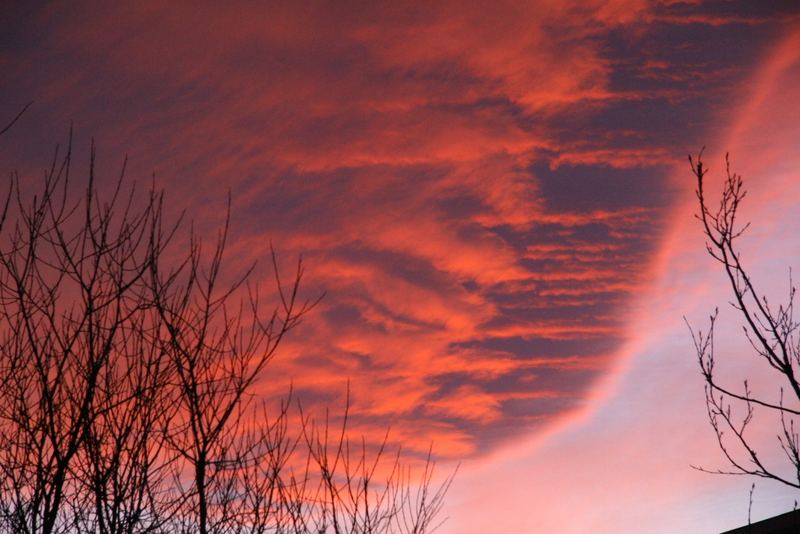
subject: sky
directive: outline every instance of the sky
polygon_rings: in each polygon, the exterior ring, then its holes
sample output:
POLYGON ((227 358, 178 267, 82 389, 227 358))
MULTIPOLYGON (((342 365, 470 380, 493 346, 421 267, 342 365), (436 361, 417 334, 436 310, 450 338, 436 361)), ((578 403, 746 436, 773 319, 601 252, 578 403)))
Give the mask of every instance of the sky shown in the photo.
MULTIPOLYGON (((266 396, 293 386, 296 396, 309 406, 342 406, 349 383, 353 431, 379 442, 390 425, 390 443, 422 455, 432 443, 443 474, 460 462, 440 532, 716 532, 746 523, 750 480, 702 474, 689 466, 726 467, 705 414, 703 385, 684 318, 700 328, 720 305, 719 358, 733 381, 744 375, 772 384, 746 349, 720 267, 705 255, 687 156, 706 147, 710 186, 719 185, 726 151, 750 190, 743 213, 753 224, 743 243, 745 256, 765 292, 780 300, 800 252, 795 201, 800 193, 800 10, 794 2, 595 0, 523 2, 386 2, 157 3, 5 3, 0 12, 0 122, 5 123, 30 101, 34 103, 0 142, 0 167, 5 176, 16 168, 25 187, 35 188, 57 144, 66 142, 71 124, 78 171, 87 169, 90 139, 96 142, 100 185, 113 183, 126 154, 128 178, 165 188, 169 213, 185 212, 209 236, 224 222, 225 198, 231 192, 230 270, 244 270, 255 261, 254 281, 271 288, 270 243, 287 272, 301 254, 306 267, 303 293, 324 298, 282 347, 261 387, 266 396)), ((792 509, 797 493, 759 481, 753 497, 754 520, 792 509)), ((772 430, 765 426, 757 437, 772 449, 772 430)))

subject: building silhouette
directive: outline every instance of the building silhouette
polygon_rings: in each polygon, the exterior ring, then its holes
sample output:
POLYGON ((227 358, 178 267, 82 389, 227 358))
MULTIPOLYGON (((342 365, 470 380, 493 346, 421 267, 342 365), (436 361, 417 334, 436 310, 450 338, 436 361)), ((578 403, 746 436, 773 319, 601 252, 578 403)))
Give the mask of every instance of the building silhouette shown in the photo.
POLYGON ((800 510, 795 510, 790 512, 721 533, 722 534, 800 534, 800 510))

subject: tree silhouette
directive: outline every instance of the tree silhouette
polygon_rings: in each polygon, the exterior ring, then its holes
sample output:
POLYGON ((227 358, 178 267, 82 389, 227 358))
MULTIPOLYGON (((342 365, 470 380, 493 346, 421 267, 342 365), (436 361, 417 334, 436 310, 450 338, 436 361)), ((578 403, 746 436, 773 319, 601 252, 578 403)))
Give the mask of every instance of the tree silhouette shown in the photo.
POLYGON ((709 420, 716 435, 719 446, 730 465, 730 469, 710 471, 716 473, 750 475, 774 480, 795 488, 800 488, 800 441, 794 419, 799 416, 800 386, 797 375, 800 364, 800 340, 797 335, 799 324, 792 315, 795 290, 791 280, 786 303, 775 308, 760 291, 744 264, 738 246, 738 240, 750 225, 737 220, 741 203, 746 195, 741 176, 731 171, 730 160, 726 154, 726 176, 717 209, 711 210, 704 188, 704 178, 708 170, 702 163, 702 150, 697 159, 688 157, 697 181, 696 195, 699 203, 699 218, 707 240, 707 251, 723 268, 733 294, 732 306, 738 311, 743 321, 744 334, 754 354, 770 368, 776 384, 770 391, 754 392, 748 380, 744 379, 740 389, 718 380, 714 344, 714 330, 717 318, 717 310, 711 315, 708 333, 692 332, 699 365, 705 381, 705 397, 709 420), (779 422, 777 439, 788 461, 789 467, 768 465, 757 449, 749 430, 756 419, 757 411, 763 416, 764 412, 776 415, 779 422))
POLYGON ((385 439, 381 447, 352 446, 347 428, 348 400, 340 428, 333 434, 327 417, 319 425, 298 406, 293 415, 290 390, 276 412, 254 397, 253 389, 285 337, 315 304, 298 296, 304 268, 300 260, 289 284, 282 283, 273 251, 277 306, 265 310, 257 286, 249 282, 251 269, 232 281, 223 269, 228 231, 228 217, 208 254, 200 237, 190 230, 185 251, 177 247, 182 218, 170 224, 164 218, 164 193, 152 187, 144 196, 126 186, 125 165, 109 196, 100 195, 95 174, 95 150, 92 144, 88 181, 83 193, 74 198, 71 176, 71 140, 63 157, 55 154, 40 191, 32 197, 22 190, 20 178, 14 173, 0 217, 0 531, 32 533, 83 532, 118 533, 149 532, 425 532, 433 529, 452 475, 436 488, 432 484, 433 463, 429 454, 420 475, 414 478, 398 452, 387 456, 385 439))

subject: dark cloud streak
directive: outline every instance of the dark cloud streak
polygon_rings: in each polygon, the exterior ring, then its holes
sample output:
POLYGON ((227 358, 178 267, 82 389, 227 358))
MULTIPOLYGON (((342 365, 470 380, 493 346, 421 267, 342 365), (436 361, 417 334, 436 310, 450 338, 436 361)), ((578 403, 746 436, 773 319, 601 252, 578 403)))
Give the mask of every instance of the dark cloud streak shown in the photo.
MULTIPOLYGON (((702 144, 706 116, 735 85, 774 27, 774 12, 746 26, 738 20, 754 13, 720 6, 600 0, 593 2, 534 2, 525 7, 511 4, 412 6, 366 2, 356 10, 348 3, 227 8, 209 2, 190 9, 93 3, 41 7, 19 15, 12 43, 4 43, 0 62, 12 82, 0 85, 0 113, 32 98, 37 106, 0 148, 2 166, 21 169, 26 184, 36 183, 42 159, 74 119, 80 148, 91 134, 97 137, 105 176, 111 176, 124 151, 131 154, 131 174, 142 180, 155 171, 157 182, 167 188, 173 212, 186 208, 202 229, 215 227, 227 188, 233 190, 233 255, 237 266, 265 257, 270 238, 284 259, 303 252, 308 266, 308 291, 329 294, 276 363, 275 381, 294 379, 298 393, 313 404, 336 398, 348 379, 352 381, 355 425, 369 432, 392 422, 397 439, 420 451, 435 439, 446 456, 481 452, 518 432, 551 424, 585 402, 597 378, 610 371, 626 334, 627 304, 648 282, 648 269, 673 198, 668 174, 687 150, 702 144)), ((266 263, 261 261, 255 275, 270 283, 266 263)))

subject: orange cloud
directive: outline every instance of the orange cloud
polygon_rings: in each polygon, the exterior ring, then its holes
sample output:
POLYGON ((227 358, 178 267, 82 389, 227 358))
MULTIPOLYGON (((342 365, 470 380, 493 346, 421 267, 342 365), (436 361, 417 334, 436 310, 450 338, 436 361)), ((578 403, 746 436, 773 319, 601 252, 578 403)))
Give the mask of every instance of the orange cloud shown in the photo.
POLYGON ((311 410, 340 397, 350 380, 354 427, 377 437, 391 423, 394 438, 422 451, 433 440, 444 457, 483 452, 535 425, 540 429, 569 417, 611 365, 627 334, 624 327, 631 298, 646 289, 673 195, 667 175, 677 157, 704 132, 686 132, 685 123, 696 125, 698 108, 714 99, 741 64, 705 47, 697 60, 720 65, 706 74, 707 86, 682 72, 706 72, 680 54, 695 55, 693 38, 661 21, 695 6, 638 0, 542 1, 523 3, 362 4, 357 10, 340 3, 227 6, 207 1, 182 10, 169 4, 127 5, 94 3, 39 8, 31 21, 22 21, 19 49, 3 61, 14 87, 2 90, 2 105, 21 96, 38 101, 28 124, 19 130, 26 141, 0 148, 4 161, 16 161, 28 185, 37 179, 36 166, 69 119, 76 121, 76 150, 89 134, 98 138, 100 177, 116 176, 118 156, 129 151, 131 176, 150 177, 166 187, 170 212, 188 211, 200 233, 215 231, 228 189, 232 192, 231 266, 240 272, 259 259, 253 276, 265 292, 272 284, 267 257, 270 241, 280 253, 281 265, 302 252, 306 266, 306 295, 328 295, 284 346, 263 387, 281 390, 291 381, 311 410))

